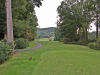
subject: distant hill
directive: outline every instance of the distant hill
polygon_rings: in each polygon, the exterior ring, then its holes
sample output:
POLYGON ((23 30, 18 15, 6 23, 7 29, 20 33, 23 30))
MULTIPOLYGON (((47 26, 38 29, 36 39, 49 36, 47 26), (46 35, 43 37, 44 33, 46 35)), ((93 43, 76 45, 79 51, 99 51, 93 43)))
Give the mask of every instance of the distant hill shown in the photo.
POLYGON ((37 38, 48 38, 52 36, 54 36, 54 32, 55 28, 53 27, 49 27, 51 28, 39 28, 37 32, 37 38))

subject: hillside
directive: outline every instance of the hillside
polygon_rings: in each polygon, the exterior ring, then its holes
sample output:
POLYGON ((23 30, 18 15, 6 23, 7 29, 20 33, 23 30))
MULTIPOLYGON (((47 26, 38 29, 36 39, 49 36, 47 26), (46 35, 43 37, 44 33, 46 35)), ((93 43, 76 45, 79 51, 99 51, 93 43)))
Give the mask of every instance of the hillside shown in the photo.
POLYGON ((49 27, 51 28, 39 28, 37 32, 37 38, 48 38, 52 36, 54 36, 54 32, 55 28, 53 27, 49 27))

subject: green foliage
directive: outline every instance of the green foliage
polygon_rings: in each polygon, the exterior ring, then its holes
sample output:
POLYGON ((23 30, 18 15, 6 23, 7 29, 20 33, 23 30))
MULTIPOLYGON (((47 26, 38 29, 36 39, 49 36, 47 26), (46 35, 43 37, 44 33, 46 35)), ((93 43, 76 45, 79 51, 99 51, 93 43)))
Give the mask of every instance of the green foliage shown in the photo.
POLYGON ((73 44, 78 45, 78 42, 69 42, 66 44, 73 44))
POLYGON ((100 44, 98 43, 89 43, 88 45, 91 49, 100 50, 100 44))
POLYGON ((95 14, 94 10, 97 10, 95 8, 97 7, 95 6, 99 3, 96 4, 96 1, 94 0, 85 0, 87 1, 81 0, 66 0, 64 1, 61 2, 61 5, 58 6, 57 10, 59 18, 59 20, 57 22, 57 29, 56 33, 58 30, 59 34, 57 35, 55 35, 55 39, 57 39, 58 36, 60 39, 64 37, 69 38, 70 38, 70 41, 74 41, 85 40, 87 41, 88 37, 88 33, 87 29, 89 29, 89 26, 92 22, 93 21, 95 20, 94 16, 95 14))
POLYGON ((60 37, 59 30, 58 28, 55 28, 54 34, 55 38, 54 36, 54 41, 60 41, 60 37))
POLYGON ((52 41, 50 38, 49 41, 52 41))
POLYGON ((4 42, 5 44, 9 41, 6 39, 2 39, 1 42, 4 42))
MULTIPOLYGON (((13 22, 14 36, 16 38, 26 38, 30 40, 34 40, 36 38, 37 32, 36 34, 37 30, 38 22, 35 12, 34 8, 36 7, 34 6, 40 7, 42 5, 42 1, 44 0, 12 0, 12 16, 13 22)), ((6 16, 5 1, 7 0, 0 0, 0 16, 1 14, 0 19, 0 35, 3 37, 0 37, 0 39, 4 37, 3 35, 6 30, 7 32, 6 26, 7 28, 6 23, 6 16)))
POLYGON ((1 40, 0 43, 0 65, 2 63, 9 58, 9 55, 12 55, 12 49, 8 42, 6 41, 8 40, 1 40))
POLYGON ((81 45, 82 45, 86 46, 87 44, 88 43, 84 40, 80 40, 78 44, 81 45))
POLYGON ((90 43, 93 42, 91 43, 98 41, 95 39, 89 39, 87 40, 89 44, 90 43))
POLYGON ((26 39, 23 38, 19 38, 15 40, 15 49, 21 49, 25 48, 29 46, 29 41, 26 39))
POLYGON ((64 38, 62 38, 58 41, 63 42, 64 40, 64 38))
POLYGON ((89 38, 92 39, 96 39, 96 32, 91 32, 93 33, 89 33, 89 38))
POLYGON ((36 28, 38 25, 36 15, 30 14, 29 20, 25 21, 15 19, 12 21, 14 21, 13 25, 14 23, 14 37, 17 38, 23 38, 31 40, 34 40, 36 38, 37 34, 37 28, 36 28))
POLYGON ((71 41, 70 40, 69 38, 64 38, 63 41, 65 44, 69 44, 67 43, 71 41))
POLYGON ((6 29, 6 15, 5 4, 5 0, 0 0, 0 39, 3 39, 3 34, 6 29))
POLYGON ((13 29, 15 38, 18 37, 19 37, 23 34, 25 33, 25 27, 26 29, 25 21, 17 20, 18 19, 13 19, 13 29))

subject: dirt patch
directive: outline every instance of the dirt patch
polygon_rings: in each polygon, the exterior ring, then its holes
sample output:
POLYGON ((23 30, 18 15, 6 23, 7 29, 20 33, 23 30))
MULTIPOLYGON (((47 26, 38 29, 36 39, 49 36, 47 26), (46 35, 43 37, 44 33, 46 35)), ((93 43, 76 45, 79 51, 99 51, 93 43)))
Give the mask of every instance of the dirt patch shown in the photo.
POLYGON ((21 54, 18 52, 14 52, 14 55, 11 57, 15 57, 19 55, 21 54))
POLYGON ((8 57, 12 58, 17 56, 21 54, 18 52, 14 52, 14 55, 11 55, 8 57))
POLYGON ((31 58, 27 59, 30 61, 33 59, 31 58))

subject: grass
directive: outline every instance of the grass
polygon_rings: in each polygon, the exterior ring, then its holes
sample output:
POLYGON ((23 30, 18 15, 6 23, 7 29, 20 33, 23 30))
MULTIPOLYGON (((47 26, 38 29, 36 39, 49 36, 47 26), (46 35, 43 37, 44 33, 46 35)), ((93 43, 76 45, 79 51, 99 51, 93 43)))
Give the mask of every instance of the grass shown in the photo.
POLYGON ((43 46, 43 47, 39 49, 35 50, 29 51, 20 52, 20 55, 19 55, 15 57, 14 57, 6 62, 4 64, 0 65, 0 75, 100 75, 100 51, 89 49, 88 47, 84 46, 74 45, 68 44, 64 44, 60 42, 48 41, 37 41, 40 42, 43 46), (29 62, 29 58, 32 58, 31 62, 30 60, 29 62))
MULTIPOLYGON (((36 39, 36 41, 49 41, 49 38, 42 38, 40 39, 36 39)), ((52 39, 51 39, 52 41, 54 40, 52 39)))

